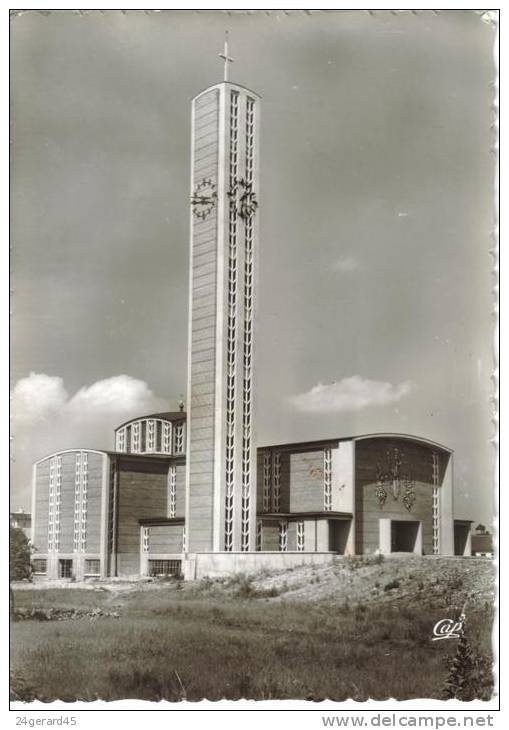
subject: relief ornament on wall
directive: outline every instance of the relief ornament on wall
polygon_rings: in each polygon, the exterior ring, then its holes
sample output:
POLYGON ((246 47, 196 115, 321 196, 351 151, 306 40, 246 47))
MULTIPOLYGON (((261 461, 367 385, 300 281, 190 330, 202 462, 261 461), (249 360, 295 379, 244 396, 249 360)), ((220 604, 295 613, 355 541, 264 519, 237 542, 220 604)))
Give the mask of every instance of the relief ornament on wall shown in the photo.
POLYGON ((376 466, 376 475, 377 483, 375 494, 381 507, 383 507, 390 492, 394 501, 398 501, 402 494, 401 501, 407 510, 411 511, 416 500, 415 491, 415 482, 412 477, 411 472, 404 470, 404 455, 402 451, 395 446, 393 449, 386 452, 386 464, 378 462, 376 466))

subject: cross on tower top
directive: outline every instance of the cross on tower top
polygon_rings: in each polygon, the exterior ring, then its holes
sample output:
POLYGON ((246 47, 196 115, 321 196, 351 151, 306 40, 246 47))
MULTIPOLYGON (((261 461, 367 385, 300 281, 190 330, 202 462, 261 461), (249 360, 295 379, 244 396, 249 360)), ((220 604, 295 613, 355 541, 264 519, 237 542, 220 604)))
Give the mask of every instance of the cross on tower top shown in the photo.
POLYGON ((226 31, 225 34, 224 49, 223 53, 217 55, 224 60, 224 81, 228 81, 228 63, 233 63, 234 59, 228 55, 228 31, 226 31))

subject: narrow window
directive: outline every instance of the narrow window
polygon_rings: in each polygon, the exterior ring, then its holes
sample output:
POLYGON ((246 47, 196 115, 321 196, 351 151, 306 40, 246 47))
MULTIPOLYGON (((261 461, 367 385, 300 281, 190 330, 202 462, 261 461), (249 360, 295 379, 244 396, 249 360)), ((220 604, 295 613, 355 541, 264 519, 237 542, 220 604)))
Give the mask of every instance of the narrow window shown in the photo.
POLYGON ((150 549, 150 531, 148 527, 143 527, 142 530, 142 550, 144 553, 148 553, 150 549))
POLYGON ((279 524, 279 552, 286 552, 288 543, 288 525, 286 521, 281 521, 279 524))
POLYGON ((304 523, 303 521, 299 521, 298 523, 297 521, 297 551, 304 551, 304 523))

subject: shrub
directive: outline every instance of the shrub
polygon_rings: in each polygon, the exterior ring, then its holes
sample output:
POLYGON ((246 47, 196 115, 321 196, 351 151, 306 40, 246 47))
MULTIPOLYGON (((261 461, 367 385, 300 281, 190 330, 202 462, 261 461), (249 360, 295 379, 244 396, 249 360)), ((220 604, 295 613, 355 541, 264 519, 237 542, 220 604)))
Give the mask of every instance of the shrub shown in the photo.
POLYGON ((490 699, 493 691, 493 679, 491 663, 488 657, 483 655, 477 655, 473 653, 464 629, 459 640, 456 653, 450 664, 449 673, 444 683, 443 694, 444 699, 457 699, 463 701, 470 701, 476 699, 490 699))
POLYGON ((351 556, 347 556, 345 562, 346 567, 351 571, 366 567, 377 565, 381 565, 385 559, 383 554, 379 553, 375 553, 374 555, 351 556))
POLYGON ((21 580, 30 578, 32 574, 31 562, 30 561, 31 549, 28 539, 22 530, 14 527, 10 527, 9 547, 10 555, 9 575, 11 581, 21 580))
POLYGON ((235 597, 243 599, 253 597, 256 592, 254 587, 252 583, 252 577, 243 574, 239 574, 236 582, 232 581, 233 585, 236 585, 236 589, 234 593, 235 597))
POLYGON ((400 582, 396 579, 394 579, 385 584, 383 590, 387 592, 388 591, 399 588, 400 586, 400 582))

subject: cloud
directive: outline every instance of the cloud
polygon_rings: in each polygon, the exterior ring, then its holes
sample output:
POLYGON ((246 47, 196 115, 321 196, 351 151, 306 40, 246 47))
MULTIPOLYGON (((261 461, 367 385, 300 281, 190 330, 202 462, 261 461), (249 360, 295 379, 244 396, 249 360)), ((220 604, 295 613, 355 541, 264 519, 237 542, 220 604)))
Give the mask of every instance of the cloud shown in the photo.
POLYGON ((51 418, 79 419, 86 417, 100 418, 106 415, 127 415, 147 412, 163 408, 167 405, 154 395, 145 382, 127 375, 114 376, 83 387, 70 398, 65 388, 61 377, 38 374, 32 372, 29 376, 19 380, 13 388, 11 404, 13 419, 26 426, 51 418))
POLYGON ((54 451, 72 448, 86 448, 113 449, 113 433, 116 426, 132 417, 168 410, 168 402, 156 396, 144 381, 124 374, 111 377, 80 388, 72 397, 68 394, 62 378, 41 373, 32 373, 16 382, 11 394, 12 434, 12 472, 13 492, 24 507, 29 509, 30 497, 31 463, 54 451))
POLYGON ((351 256, 344 256, 336 260, 332 265, 332 271, 342 273, 347 273, 355 271, 359 269, 360 265, 359 261, 355 258, 351 256))
POLYGON ((146 412, 164 408, 165 404, 161 400, 156 398, 145 382, 126 375, 118 375, 81 388, 68 402, 65 407, 66 411, 82 415, 91 415, 103 412, 119 414, 142 414, 146 412))
POLYGON ((304 393, 290 397, 289 401, 300 411, 312 413, 333 413, 358 411, 367 407, 382 406, 397 402, 411 391, 411 385, 408 381, 395 386, 390 383, 363 379, 358 374, 331 384, 324 385, 320 383, 304 393))
POLYGON ((29 376, 21 379, 14 386, 11 396, 11 410, 13 419, 25 423, 36 422, 47 418, 59 412, 65 405, 68 400, 68 394, 64 387, 62 378, 43 374, 38 374, 31 372, 29 376))

